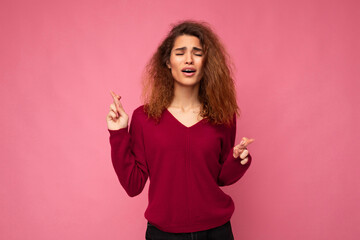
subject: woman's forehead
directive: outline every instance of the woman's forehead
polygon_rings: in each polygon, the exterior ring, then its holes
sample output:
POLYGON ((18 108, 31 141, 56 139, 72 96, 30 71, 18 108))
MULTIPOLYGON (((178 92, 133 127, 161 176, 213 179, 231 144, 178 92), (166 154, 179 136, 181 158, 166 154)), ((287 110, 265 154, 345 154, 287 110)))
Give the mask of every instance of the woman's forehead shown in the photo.
POLYGON ((194 47, 201 48, 201 44, 199 38, 195 37, 196 36, 186 35, 180 35, 182 36, 178 36, 175 40, 173 49, 174 48, 181 48, 186 47, 186 48, 190 47, 192 48, 194 47))

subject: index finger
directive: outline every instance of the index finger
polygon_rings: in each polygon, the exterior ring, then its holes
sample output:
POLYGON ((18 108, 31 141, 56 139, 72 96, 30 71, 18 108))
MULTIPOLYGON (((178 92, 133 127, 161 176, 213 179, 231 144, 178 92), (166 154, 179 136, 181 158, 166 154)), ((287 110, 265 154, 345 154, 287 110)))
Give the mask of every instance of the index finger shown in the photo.
POLYGON ((111 94, 114 100, 119 100, 119 96, 112 91, 110 91, 111 94))
POLYGON ((112 91, 110 91, 111 94, 113 98, 115 104, 119 106, 120 104, 119 98, 120 99, 122 98, 116 94, 112 91))
POLYGON ((111 94, 113 98, 113 101, 115 105, 118 112, 120 112, 121 106, 121 104, 119 100, 121 97, 116 94, 112 91, 110 91, 111 94))
POLYGON ((250 144, 256 140, 254 139, 249 139, 245 137, 243 137, 242 140, 243 143, 241 145, 242 148, 245 148, 250 144))

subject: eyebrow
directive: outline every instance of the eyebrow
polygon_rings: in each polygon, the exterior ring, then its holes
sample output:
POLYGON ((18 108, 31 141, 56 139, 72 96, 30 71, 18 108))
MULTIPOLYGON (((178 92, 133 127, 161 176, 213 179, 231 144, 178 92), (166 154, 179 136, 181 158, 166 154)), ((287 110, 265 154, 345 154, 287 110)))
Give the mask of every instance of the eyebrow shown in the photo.
MULTIPOLYGON (((202 51, 202 49, 197 47, 193 47, 193 50, 200 51, 202 51)), ((180 47, 182 48, 177 48, 174 50, 185 50, 188 48, 184 47, 180 47)))

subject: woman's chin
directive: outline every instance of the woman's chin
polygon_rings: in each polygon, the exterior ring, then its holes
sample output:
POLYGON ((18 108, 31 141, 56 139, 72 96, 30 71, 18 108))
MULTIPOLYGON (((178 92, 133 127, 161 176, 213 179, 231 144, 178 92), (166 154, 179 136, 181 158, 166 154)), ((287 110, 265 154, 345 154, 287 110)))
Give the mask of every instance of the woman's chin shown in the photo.
POLYGON ((181 81, 177 80, 174 80, 174 84, 177 85, 187 87, 195 86, 199 84, 200 82, 200 80, 196 80, 195 78, 188 78, 184 79, 179 80, 181 81))

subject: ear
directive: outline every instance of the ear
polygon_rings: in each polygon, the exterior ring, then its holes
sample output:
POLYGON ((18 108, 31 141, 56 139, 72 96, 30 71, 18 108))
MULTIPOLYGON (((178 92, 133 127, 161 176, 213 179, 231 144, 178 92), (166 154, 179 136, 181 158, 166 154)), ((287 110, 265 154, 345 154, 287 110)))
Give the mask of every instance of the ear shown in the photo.
POLYGON ((166 64, 169 69, 171 69, 170 61, 168 61, 170 60, 166 61, 166 64))

